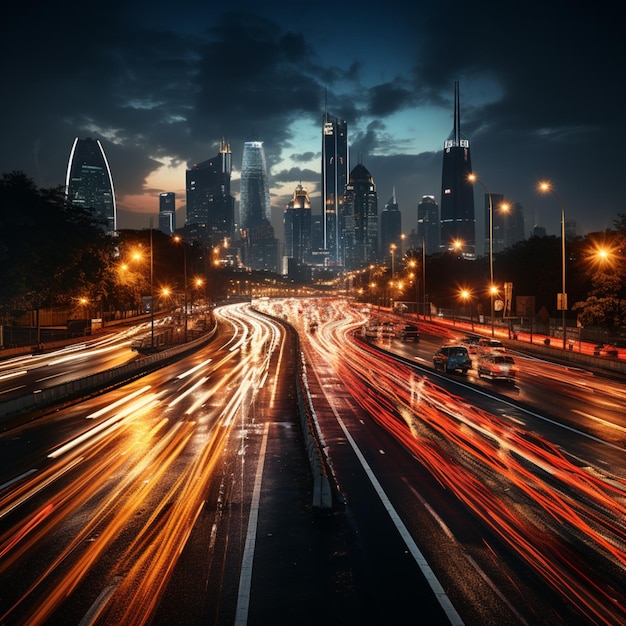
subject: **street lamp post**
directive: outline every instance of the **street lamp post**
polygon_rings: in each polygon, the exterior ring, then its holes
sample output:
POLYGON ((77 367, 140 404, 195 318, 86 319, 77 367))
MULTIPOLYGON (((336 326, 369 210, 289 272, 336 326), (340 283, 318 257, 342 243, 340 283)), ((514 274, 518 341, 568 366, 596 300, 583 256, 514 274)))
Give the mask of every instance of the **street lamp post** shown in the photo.
POLYGON ((392 282, 394 279, 394 273, 395 275, 394 266, 394 254, 397 246, 395 244, 391 244, 390 246, 391 258, 391 264, 392 282))
POLYGON ((557 296, 557 309, 561 310, 562 316, 563 349, 566 350, 566 335, 565 312, 567 308, 566 279, 566 260, 565 237, 565 214, 563 204, 559 195, 548 182, 541 182, 538 189, 542 192, 550 192, 556 197, 560 207, 561 213, 561 239, 562 289, 561 293, 557 296))
POLYGON ((423 299, 423 316, 424 322, 426 319, 426 259, 425 242, 425 238, 426 237, 422 236, 422 277, 423 299))
POLYGON ((151 348, 154 349, 154 309, 155 305, 154 296, 154 266, 153 243, 153 223, 151 217, 150 222, 150 287, 151 301, 150 305, 151 321, 151 348))
POLYGON ((181 243, 183 252, 184 286, 183 290, 184 300, 184 341, 187 342, 188 336, 188 324, 187 301, 187 260, 186 247, 185 243, 179 235, 175 235, 173 239, 177 243, 181 243))
POLYGON ((481 185, 488 197, 489 215, 489 255, 490 277, 490 284, 489 288, 490 300, 491 330, 491 336, 494 337, 494 284, 493 261, 493 207, 491 194, 486 186, 476 175, 472 173, 468 176, 468 180, 473 183, 476 182, 481 185))

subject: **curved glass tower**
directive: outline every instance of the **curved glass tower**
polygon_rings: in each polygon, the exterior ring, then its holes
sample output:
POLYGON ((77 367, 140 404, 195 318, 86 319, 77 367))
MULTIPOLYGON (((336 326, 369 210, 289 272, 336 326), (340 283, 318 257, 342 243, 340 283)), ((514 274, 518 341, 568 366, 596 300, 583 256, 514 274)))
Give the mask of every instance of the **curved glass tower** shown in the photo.
POLYGON ((240 206, 240 218, 242 228, 248 228, 258 226, 270 221, 271 215, 270 194, 265 155, 262 141, 249 141, 244 143, 241 175, 240 206))
POLYGON ((101 224, 103 229, 112 233, 117 230, 116 202, 111 172, 102 146, 99 140, 88 138, 82 140, 77 137, 74 142, 70 154, 66 177, 66 197, 71 204, 91 210, 94 216, 101 224))
POLYGON ((263 145, 262 141, 247 141, 244 146, 241 175, 240 202, 241 239, 242 243, 241 251, 244 264, 254 270, 265 270, 276 271, 278 263, 278 248, 271 220, 271 210, 269 182, 263 145))

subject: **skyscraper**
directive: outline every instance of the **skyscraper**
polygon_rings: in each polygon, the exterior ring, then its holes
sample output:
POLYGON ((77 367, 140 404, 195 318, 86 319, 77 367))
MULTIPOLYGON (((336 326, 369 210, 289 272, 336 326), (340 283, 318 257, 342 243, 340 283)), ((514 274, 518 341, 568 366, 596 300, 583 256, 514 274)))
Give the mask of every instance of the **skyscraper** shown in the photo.
POLYGON ((311 229, 312 225, 311 216, 311 205, 308 192, 299 184, 296 188, 292 198, 285 210, 284 215, 284 256, 295 260, 299 262, 309 262, 311 253, 311 229))
POLYGON ((455 81, 454 104, 454 122, 452 132, 444 143, 442 177, 441 206, 441 247, 445 250, 454 248, 456 241, 460 244, 463 255, 469 258, 475 258, 475 228, 474 191, 472 183, 468 181, 468 176, 472 173, 469 140, 461 133, 460 122, 459 84, 455 81))
POLYGON ((103 229, 111 233, 117 231, 117 220, 115 194, 110 169, 102 146, 99 140, 88 138, 82 140, 76 137, 71 150, 67 169, 65 190, 67 199, 71 204, 91 210, 95 219, 101 222, 103 229))
POLYGON ((396 198, 395 188, 394 187, 392 196, 385 205, 380 217, 380 255, 382 259, 390 258, 390 248, 393 243, 400 252, 402 231, 401 218, 401 213, 396 198))
POLYGON ((186 172, 186 192, 187 210, 186 229, 190 231, 190 238, 202 240, 208 245, 213 245, 225 239, 232 240, 234 236, 234 207, 235 201, 231 193, 232 154, 229 143, 221 140, 218 155, 195 165, 186 172))
POLYGON ((378 199, 375 185, 371 174, 362 164, 358 164, 351 172, 346 189, 344 203, 340 223, 342 239, 341 251, 344 259, 340 263, 351 269, 357 269, 378 259, 378 199))
POLYGON ((340 219, 344 194, 348 180, 348 155, 347 122, 329 114, 326 110, 323 116, 322 149, 322 179, 321 183, 322 199, 322 209, 323 243, 327 265, 338 266, 342 264, 340 238, 340 219))
POLYGON ((439 214, 439 207, 433 195, 424 195, 418 204, 417 209, 417 234, 420 242, 418 246, 422 247, 422 241, 425 248, 425 253, 430 255, 439 252, 440 246, 441 224, 439 214))
POLYGON ((159 195, 159 230, 165 234, 172 235, 176 229, 175 208, 175 192, 164 192, 159 195))
POLYGON ((278 254, 277 242, 271 222, 271 211, 269 185, 263 141, 246 141, 244 145, 241 175, 240 210, 242 254, 244 264, 253 269, 277 271, 278 254))
POLYGON ((269 185, 263 141, 246 141, 244 145, 241 176, 240 217, 241 227, 246 228, 262 225, 271 219, 269 185))

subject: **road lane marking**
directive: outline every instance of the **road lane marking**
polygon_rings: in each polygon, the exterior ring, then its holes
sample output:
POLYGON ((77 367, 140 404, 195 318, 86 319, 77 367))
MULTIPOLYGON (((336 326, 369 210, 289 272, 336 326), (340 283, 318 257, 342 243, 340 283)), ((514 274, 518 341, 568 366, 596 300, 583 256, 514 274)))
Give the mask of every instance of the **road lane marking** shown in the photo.
POLYGON ((269 429, 269 421, 265 424, 257 468, 246 539, 242 561, 235 621, 235 626, 246 626, 248 617, 252 576, 252 570, 258 521, 261 486, 269 429))
MULTIPOLYGON (((511 612, 516 615, 521 623, 527 623, 491 579, 471 556, 463 548, 462 553, 464 557, 470 564, 474 568, 477 573, 492 590, 508 607, 511 612)), ((435 520, 442 530, 450 540, 458 544, 456 538, 452 532, 442 519, 414 487, 405 481, 405 482, 414 495, 421 503, 435 520)))
POLYGON ((452 604, 432 569, 420 550, 386 494, 371 468, 349 432, 345 424, 333 405, 331 404, 331 408, 339 424, 377 494, 413 558, 426 579, 430 587, 444 612, 453 626, 463 626, 464 622, 452 604))
POLYGON ((578 410, 574 409, 573 412, 581 416, 590 420, 598 422, 606 427, 611 428, 618 430, 622 432, 626 432, 626 428, 614 423, 604 419, 600 418, 588 413, 578 410))

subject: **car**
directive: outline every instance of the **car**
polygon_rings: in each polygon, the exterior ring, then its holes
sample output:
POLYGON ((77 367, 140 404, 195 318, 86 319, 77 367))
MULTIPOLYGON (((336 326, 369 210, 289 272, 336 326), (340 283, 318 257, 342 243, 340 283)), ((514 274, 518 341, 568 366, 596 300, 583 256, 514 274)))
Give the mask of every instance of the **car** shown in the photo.
POLYGON ((410 340, 413 341, 419 341, 420 336, 418 326, 416 325, 410 324, 404 326, 399 329, 398 334, 398 338, 404 341, 410 340))
POLYGON ((465 375, 473 366, 467 347, 460 345, 449 345, 443 346, 437 351, 433 357, 433 364, 436 371, 448 372, 459 371, 465 375))
POLYGON ((376 326, 368 325, 364 325, 362 329, 362 333, 364 338, 369 339, 377 339, 378 337, 378 330, 376 326))
POLYGON ((478 342, 477 351, 479 355, 488 355, 496 353, 502 353, 506 351, 505 347, 500 340, 495 339, 491 338, 481 338, 478 342))
POLYGON ((470 354, 476 354, 479 341, 480 337, 476 336, 469 335, 462 338, 460 342, 463 345, 467 347, 470 354))
POLYGON ((493 354, 487 356, 479 361, 477 368, 478 377, 508 382, 514 382, 516 378, 517 370, 514 359, 510 355, 502 354, 493 354))
POLYGON ((393 336, 394 334, 394 327, 393 322, 389 321, 384 321, 380 324, 379 328, 380 334, 383 336, 393 336))

